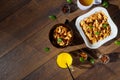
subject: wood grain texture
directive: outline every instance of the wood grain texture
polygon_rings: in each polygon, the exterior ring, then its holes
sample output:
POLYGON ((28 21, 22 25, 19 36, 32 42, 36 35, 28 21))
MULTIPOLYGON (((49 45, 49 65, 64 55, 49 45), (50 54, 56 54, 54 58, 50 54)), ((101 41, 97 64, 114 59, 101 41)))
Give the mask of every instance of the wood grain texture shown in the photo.
MULTIPOLYGON (((48 23, 48 16, 50 15, 45 13, 45 16, 43 20, 44 13, 42 14, 39 13, 44 12, 45 8, 40 8, 43 6, 41 5, 37 6, 35 1, 31 1, 31 2, 27 4, 16 12, 10 16, 8 17, 2 22, 0 24, 1 28, 0 26, 0 31, 10 35, 10 36, 14 37, 13 41, 15 39, 17 40, 13 42, 12 39, 10 41, 14 43, 10 43, 9 41, 9 37, 8 40, 6 36, 6 42, 4 42, 4 39, 1 39, 1 43, 0 45, 2 46, 6 45, 8 46, 2 47, 0 49, 0 56, 2 56, 18 45, 24 41, 26 39, 35 33, 39 30, 44 26, 48 24, 49 23, 45 24, 47 21, 48 23)), ((50 11, 46 12, 49 13, 49 12, 50 11)))
POLYGON ((120 67, 119 63, 120 65, 120 47, 119 47, 116 49, 110 54, 109 55, 111 59, 110 63, 106 64, 108 65, 100 64, 96 64, 94 68, 90 69, 83 74, 77 77, 76 80, 82 80, 80 79, 85 80, 89 80, 87 79, 92 80, 94 79, 99 80, 119 80, 120 79, 119 74, 120 70, 119 66, 120 67))
POLYGON ((9 16, 14 13, 26 4, 30 2, 32 0, 1 0, 0 3, 0 23, 2 21, 9 16))
MULTIPOLYGON (((5 0, 1 0, 0 3, 0 80, 71 80, 71 77, 67 69, 62 69, 57 66, 56 62, 56 58, 59 53, 64 51, 65 52, 69 52, 73 51, 77 49, 86 48, 86 46, 81 37, 76 30, 74 31, 76 35, 76 37, 74 41, 75 42, 73 45, 66 48, 62 48, 60 49, 55 47, 50 43, 49 38, 49 33, 52 27, 56 24, 60 23, 64 23, 66 19, 69 19, 70 25, 71 28, 75 29, 75 18, 87 12, 92 9, 83 11, 78 9, 74 12, 70 14, 62 14, 61 9, 62 5, 67 2, 64 0, 59 0, 61 1, 55 0, 5 0), (57 20, 53 21, 48 18, 49 15, 55 15, 57 16, 57 20), (46 46, 47 47, 51 48, 49 52, 45 52, 45 50, 46 46)), ((120 50, 119 51, 120 46, 116 46, 114 43, 115 40, 120 40, 120 28, 119 24, 120 18, 120 9, 119 11, 120 5, 117 3, 120 3, 120 1, 116 0, 108 0, 110 1, 110 5, 107 9, 114 22, 115 22, 119 29, 118 36, 114 39, 97 49, 98 50, 104 54, 111 54, 112 58, 112 62, 106 65, 100 65, 98 64, 91 68, 81 68, 77 66, 73 65, 75 70, 76 71, 72 72, 75 78, 79 80, 83 79, 84 80, 90 80, 94 79, 101 80, 99 79, 106 80, 110 80, 117 79, 119 80, 119 76, 118 76, 120 71, 119 64, 119 57, 115 56, 119 56, 120 50), (96 72, 98 68, 101 68, 100 71, 96 72), (103 73, 107 74, 106 77, 103 73), (105 77, 104 79, 101 77, 105 77), (106 78, 109 77, 108 79, 106 78)), ((96 7, 95 5, 91 8, 96 7)))

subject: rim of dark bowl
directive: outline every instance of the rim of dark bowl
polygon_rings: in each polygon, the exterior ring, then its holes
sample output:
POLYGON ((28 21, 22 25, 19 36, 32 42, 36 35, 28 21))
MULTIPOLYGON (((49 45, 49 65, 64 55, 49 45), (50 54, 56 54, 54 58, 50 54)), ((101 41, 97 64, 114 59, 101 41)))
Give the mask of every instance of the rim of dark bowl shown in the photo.
POLYGON ((54 25, 51 29, 49 33, 49 39, 53 46, 55 46, 57 48, 64 48, 71 45, 73 40, 74 35, 73 32, 74 31, 70 28, 71 27, 67 25, 62 23, 61 23, 54 25), (59 46, 61 45, 57 44, 57 42, 54 38, 53 36, 54 32, 55 29, 59 26, 61 25, 65 27, 71 31, 72 32, 72 36, 71 40, 69 44, 64 46, 59 46))

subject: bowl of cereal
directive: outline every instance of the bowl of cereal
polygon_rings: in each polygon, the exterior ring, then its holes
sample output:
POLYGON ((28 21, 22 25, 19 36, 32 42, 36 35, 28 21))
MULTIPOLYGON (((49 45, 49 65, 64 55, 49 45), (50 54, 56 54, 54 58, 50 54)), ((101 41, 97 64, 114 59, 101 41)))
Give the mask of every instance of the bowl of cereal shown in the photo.
POLYGON ((54 46, 58 48, 63 48, 68 46, 71 45, 73 38, 73 32, 71 28, 65 24, 60 23, 55 25, 54 25, 52 29, 50 30, 49 37, 50 41, 53 45, 54 46))
POLYGON ((102 7, 97 7, 93 9, 87 13, 81 16, 79 16, 76 20, 76 24, 75 22, 76 27, 83 39, 87 47, 92 48, 90 49, 94 49, 98 48, 105 43, 109 41, 117 36, 118 31, 117 27, 112 20, 106 9, 102 7))

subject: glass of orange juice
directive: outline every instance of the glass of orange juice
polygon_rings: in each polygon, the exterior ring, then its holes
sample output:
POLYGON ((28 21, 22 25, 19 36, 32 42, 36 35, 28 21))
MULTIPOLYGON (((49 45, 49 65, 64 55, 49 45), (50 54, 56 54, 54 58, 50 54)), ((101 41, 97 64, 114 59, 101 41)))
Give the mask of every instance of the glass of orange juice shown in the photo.
POLYGON ((71 55, 69 53, 65 52, 61 52, 57 57, 57 65, 61 68, 68 68, 69 67, 70 68, 71 68, 73 59, 71 55), (68 65, 68 67, 66 66, 68 65))

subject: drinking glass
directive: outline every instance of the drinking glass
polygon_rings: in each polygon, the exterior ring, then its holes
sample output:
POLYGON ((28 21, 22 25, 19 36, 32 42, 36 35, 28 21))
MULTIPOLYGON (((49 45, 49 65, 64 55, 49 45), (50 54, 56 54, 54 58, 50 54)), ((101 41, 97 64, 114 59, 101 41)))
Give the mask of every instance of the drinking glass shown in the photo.
POLYGON ((66 52, 61 52, 57 57, 57 65, 61 68, 68 68, 69 67, 71 71, 74 71, 72 64, 73 60, 72 56, 68 53, 66 52))

